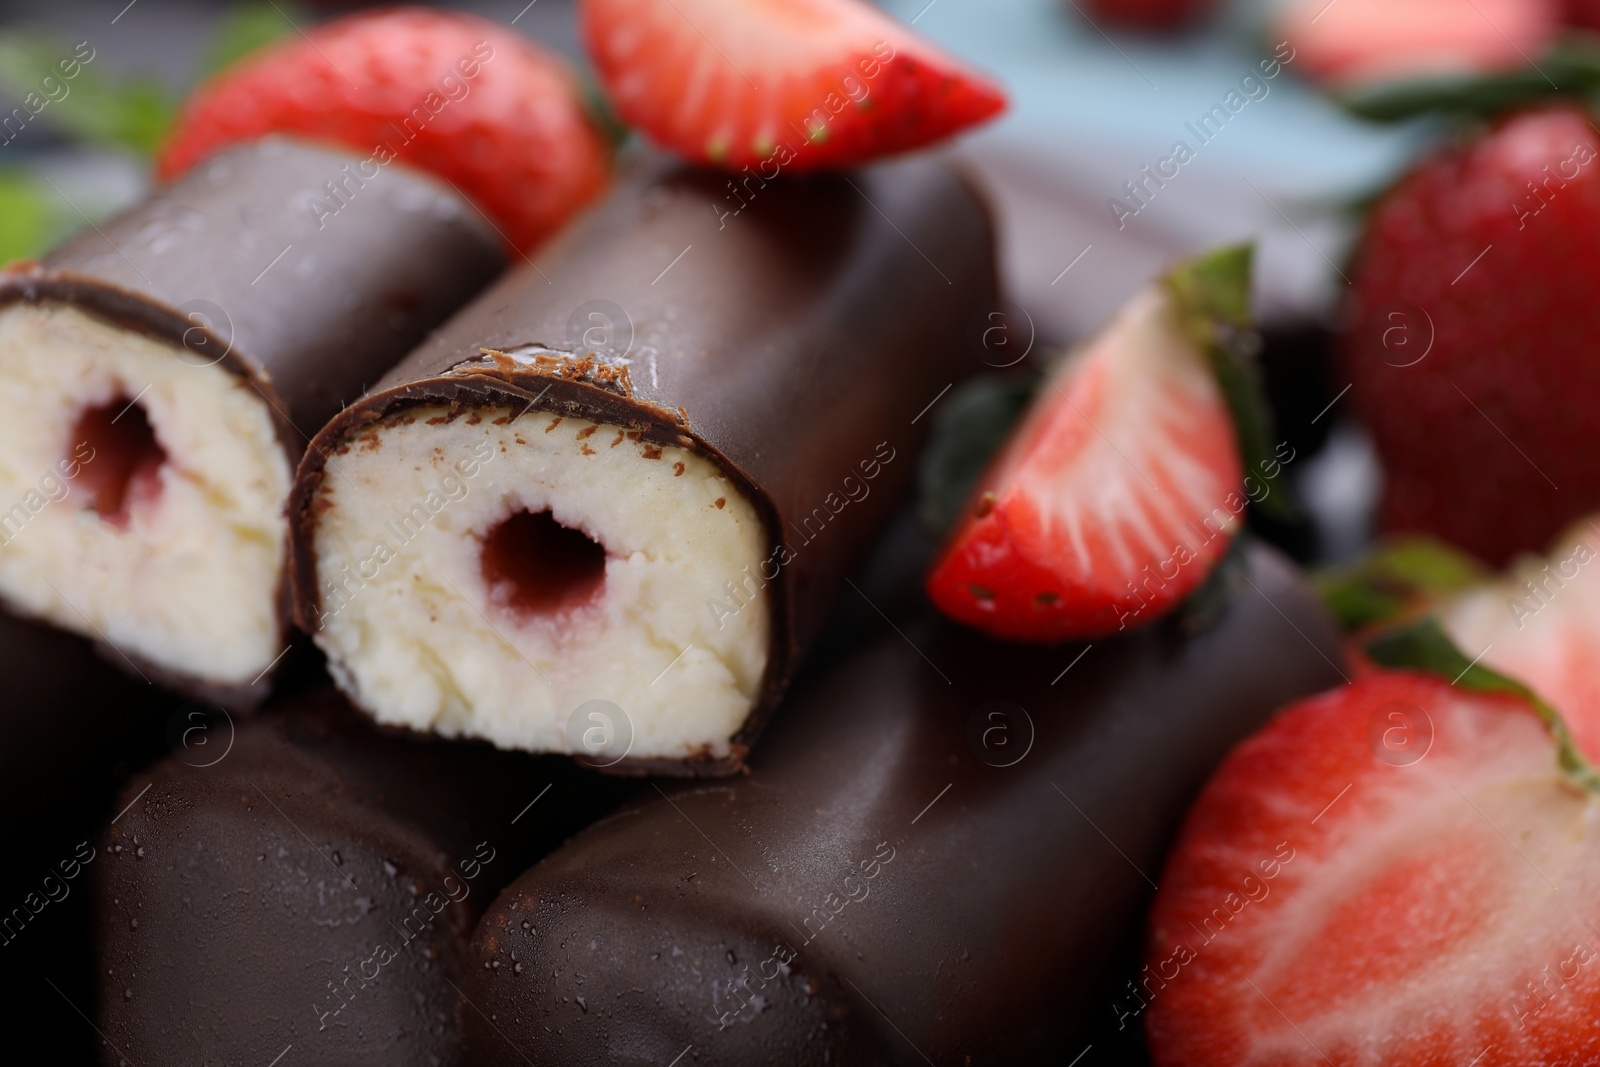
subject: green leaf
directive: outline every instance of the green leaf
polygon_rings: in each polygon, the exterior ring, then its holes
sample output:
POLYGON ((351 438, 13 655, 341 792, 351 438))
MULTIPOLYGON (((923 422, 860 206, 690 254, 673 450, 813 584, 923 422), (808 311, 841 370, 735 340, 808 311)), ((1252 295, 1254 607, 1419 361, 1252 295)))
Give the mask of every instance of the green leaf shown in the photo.
POLYGON ((1401 121, 1430 113, 1472 118, 1487 118, 1523 104, 1558 95, 1588 96, 1600 90, 1600 49, 1591 36, 1575 35, 1558 41, 1534 66, 1495 74, 1441 75, 1392 80, 1347 91, 1336 98, 1341 105, 1359 117, 1375 121, 1401 121))
POLYGON ((1279 519, 1292 520, 1297 512, 1273 449, 1269 408, 1263 395, 1254 358, 1261 343, 1253 328, 1250 305, 1253 245, 1246 244, 1221 248, 1177 265, 1163 279, 1176 300, 1185 331, 1205 353, 1232 416, 1241 460, 1247 477, 1258 478, 1267 485, 1267 492, 1259 497, 1249 494, 1254 505, 1279 519))
POLYGON ((1562 715, 1526 685, 1469 659, 1454 643, 1435 618, 1430 616, 1383 632, 1364 646, 1369 657, 1381 666, 1415 670, 1435 675, 1469 691, 1515 695, 1527 701, 1544 722, 1557 745, 1559 769, 1572 784, 1592 793, 1600 793, 1600 774, 1577 748, 1562 715))
POLYGON ((1396 618, 1421 604, 1429 604, 1491 579, 1490 573, 1474 558, 1440 541, 1422 535, 1382 542, 1356 563, 1346 568, 1323 571, 1313 576, 1313 581, 1326 605, 1346 630, 1356 630, 1396 618))
POLYGON ((1034 376, 992 374, 977 377, 956 388, 934 414, 929 441, 919 462, 918 475, 921 518, 930 531, 941 535, 953 524, 991 459, 1021 417, 1039 384, 1034 376))
POLYGON ((19 260, 39 257, 47 250, 60 224, 59 216, 35 179, 21 172, 13 170, 0 170, 0 265, 8 265, 19 260))
POLYGON ((42 102, 33 121, 48 125, 84 142, 130 149, 141 154, 151 154, 176 113, 178 99, 155 79, 138 77, 119 78, 112 75, 97 51, 91 51, 87 61, 76 60, 74 45, 46 34, 14 30, 0 33, 0 85, 9 95, 26 99, 30 93, 42 102), (77 62, 76 74, 68 79, 60 64, 77 62))
POLYGON ((233 5, 210 36, 210 42, 204 51, 203 76, 209 77, 247 55, 295 32, 294 27, 306 16, 299 6, 288 2, 276 3, 259 1, 233 5))
POLYGON ((1253 254, 1253 245, 1247 243, 1218 249, 1178 264, 1166 276, 1167 283, 1201 332, 1198 337, 1201 343, 1210 343, 1213 330, 1212 323, 1219 322, 1241 332, 1251 328, 1250 295, 1253 254))

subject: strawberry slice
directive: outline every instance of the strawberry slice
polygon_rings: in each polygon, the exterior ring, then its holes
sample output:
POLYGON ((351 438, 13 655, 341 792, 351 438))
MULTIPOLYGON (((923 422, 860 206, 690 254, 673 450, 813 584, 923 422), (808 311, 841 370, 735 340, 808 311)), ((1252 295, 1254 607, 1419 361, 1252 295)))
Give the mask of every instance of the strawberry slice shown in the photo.
POLYGON ((1600 760, 1600 516, 1580 522, 1557 540, 1546 557, 1524 557, 1502 577, 1454 597, 1439 607, 1440 622, 1468 657, 1481 655, 1480 663, 1532 686, 1561 712, 1570 727, 1578 747, 1590 760, 1600 760))
POLYGON ((946 615, 1005 639, 1045 642, 1094 636, 1156 619, 1192 592, 1222 558, 1240 525, 1246 499, 1234 422, 1201 336, 1224 324, 1213 319, 1242 318, 1248 289, 1250 251, 1235 248, 1185 266, 1140 292, 1094 340, 1072 355, 1046 380, 1029 412, 985 475, 927 580, 928 595, 946 615))
POLYGON ((1301 69, 1317 81, 1349 86, 1434 75, 1478 74, 1529 66, 1544 50, 1557 31, 1557 0, 1337 0, 1292 0, 1279 10, 1275 32, 1294 47, 1301 69))
POLYGON ((764 180, 780 173, 854 166, 875 158, 931 144, 1000 113, 1006 98, 994 84, 859 0, 580 0, 582 35, 618 115, 659 143, 692 160, 737 170, 749 166, 764 180))
POLYGON ((579 86, 565 63, 501 24, 465 14, 417 8, 400 8, 348 16, 268 47, 227 68, 195 91, 172 129, 156 163, 159 178, 173 179, 224 147, 271 133, 293 134, 351 149, 364 157, 349 173, 329 174, 333 199, 361 194, 364 185, 393 162, 428 171, 448 181, 484 211, 514 250, 527 254, 609 182, 610 152, 606 139, 586 112, 579 86))
POLYGON ((1193 808, 1160 882, 1149 928, 1146 967, 1115 1008, 1125 1026, 1143 1016, 1157 1065, 1503 1065, 1595 1063, 1600 1047, 1600 799, 1592 793, 1592 770, 1579 788, 1557 769, 1557 745, 1529 702, 1512 693, 1474 691, 1438 675, 1386 669, 1289 708, 1226 759, 1193 808))
POLYGON ((1558 0, 1336 0, 1291 0, 1278 11, 1274 33, 1292 45, 1302 70, 1315 79, 1345 87, 1390 80, 1442 75, 1476 74, 1525 67, 1534 62, 1555 37, 1559 21, 1558 0))

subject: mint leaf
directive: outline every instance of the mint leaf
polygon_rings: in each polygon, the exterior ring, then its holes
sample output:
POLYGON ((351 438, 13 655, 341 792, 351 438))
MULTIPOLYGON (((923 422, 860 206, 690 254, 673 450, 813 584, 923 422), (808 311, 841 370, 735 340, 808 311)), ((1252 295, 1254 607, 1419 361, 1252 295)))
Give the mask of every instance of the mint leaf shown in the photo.
POLYGON ((98 53, 91 49, 86 60, 77 54, 77 46, 47 34, 14 30, 0 33, 0 88, 34 116, 30 121, 48 125, 84 142, 129 149, 143 155, 153 152, 177 111, 177 98, 155 79, 139 77, 123 78, 113 76, 98 53), (76 64, 74 76, 68 78, 62 64, 76 64))
POLYGON ((203 76, 209 77, 247 55, 294 33, 294 28, 305 16, 299 6, 288 2, 278 3, 259 1, 233 5, 212 33, 210 42, 204 51, 203 76))
POLYGON ((35 258, 45 253, 59 226, 59 216, 35 180, 24 173, 12 170, 0 170, 0 265, 9 265, 19 260, 35 258))

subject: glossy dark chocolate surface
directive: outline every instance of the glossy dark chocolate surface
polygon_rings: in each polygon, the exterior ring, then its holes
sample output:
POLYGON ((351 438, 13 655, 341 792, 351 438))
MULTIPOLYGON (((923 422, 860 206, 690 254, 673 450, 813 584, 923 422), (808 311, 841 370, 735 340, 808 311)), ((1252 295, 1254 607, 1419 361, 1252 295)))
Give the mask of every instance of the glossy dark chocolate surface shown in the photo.
POLYGON ((98 831, 114 814, 113 797, 133 769, 164 751, 167 720, 179 701, 102 660, 83 639, 0 614, 0 825, 4 859, 0 864, 0 977, 8 1019, 22 1020, 48 1038, 52 1058, 65 1062, 88 1062, 98 1040, 78 1012, 93 1013, 89 873, 98 859, 98 831))
POLYGON ((296 1064, 454 1064, 464 1062, 455 991, 462 985, 464 951, 475 920, 501 886, 537 857, 615 803, 626 783, 585 774, 566 761, 497 752, 483 745, 423 741, 381 733, 328 689, 225 732, 218 724, 208 752, 182 751, 130 782, 123 799, 130 809, 96 844, 98 1023, 108 1042, 107 1063, 269 1063, 289 1045, 296 1064))
MULTIPOLYGON (((751 183, 736 197, 728 177, 651 161, 528 266, 517 269, 456 317, 325 429, 301 465, 293 501, 296 609, 301 626, 314 628, 320 601, 311 549, 325 454, 361 427, 417 404, 498 405, 581 417, 639 430, 644 440, 696 449, 724 468, 764 516, 772 548, 773 648, 758 708, 735 740, 737 753, 746 748, 826 616, 848 570, 898 505, 929 421, 917 417, 952 383, 981 368, 983 315, 995 301, 992 233, 986 209, 966 184, 941 164, 924 159, 875 167, 857 174, 751 183)), ((738 767, 738 756, 714 763, 634 767, 668 773, 725 773, 738 767)))
POLYGON ((1113 1007, 1105 1000, 1106 970, 1140 918, 1183 810, 1221 755, 1286 701, 1340 682, 1338 640, 1312 593, 1279 555, 1254 548, 1246 575, 1207 630, 1188 636, 1177 619, 1098 643, 1045 648, 1005 645, 931 619, 891 633, 785 706, 747 778, 654 794, 591 828, 514 882, 482 919, 464 993, 475 1009, 464 1014, 474 1063, 489 1064, 696 1064, 1065 1064, 1081 1051, 1079 1034, 1113 1007))
POLYGON ((272 403, 293 454, 341 407, 387 371, 428 332, 492 280, 504 264, 497 238, 475 209, 449 187, 406 167, 390 165, 368 181, 355 172, 360 156, 274 136, 221 154, 107 223, 85 229, 46 256, 40 265, 0 275, 0 304, 18 300, 67 303, 122 327, 150 334, 188 349, 181 357, 196 364, 219 362, 248 378, 272 403))

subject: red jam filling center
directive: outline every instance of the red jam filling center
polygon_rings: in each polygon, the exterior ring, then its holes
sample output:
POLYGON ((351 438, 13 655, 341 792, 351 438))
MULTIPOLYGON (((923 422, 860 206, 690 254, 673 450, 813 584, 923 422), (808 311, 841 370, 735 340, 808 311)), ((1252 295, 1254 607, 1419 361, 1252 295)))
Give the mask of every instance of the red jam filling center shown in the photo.
POLYGON ((490 530, 481 549, 481 571, 495 602, 522 616, 559 613, 590 601, 603 585, 606 556, 604 548, 581 531, 560 525, 548 510, 534 513, 525 510, 515 513, 490 530))
POLYGON ((84 410, 74 429, 66 462, 79 465, 76 484, 89 494, 90 506, 104 520, 125 531, 134 507, 149 506, 159 495, 161 487, 160 472, 168 457, 158 440, 143 406, 121 395, 109 403, 84 410))

